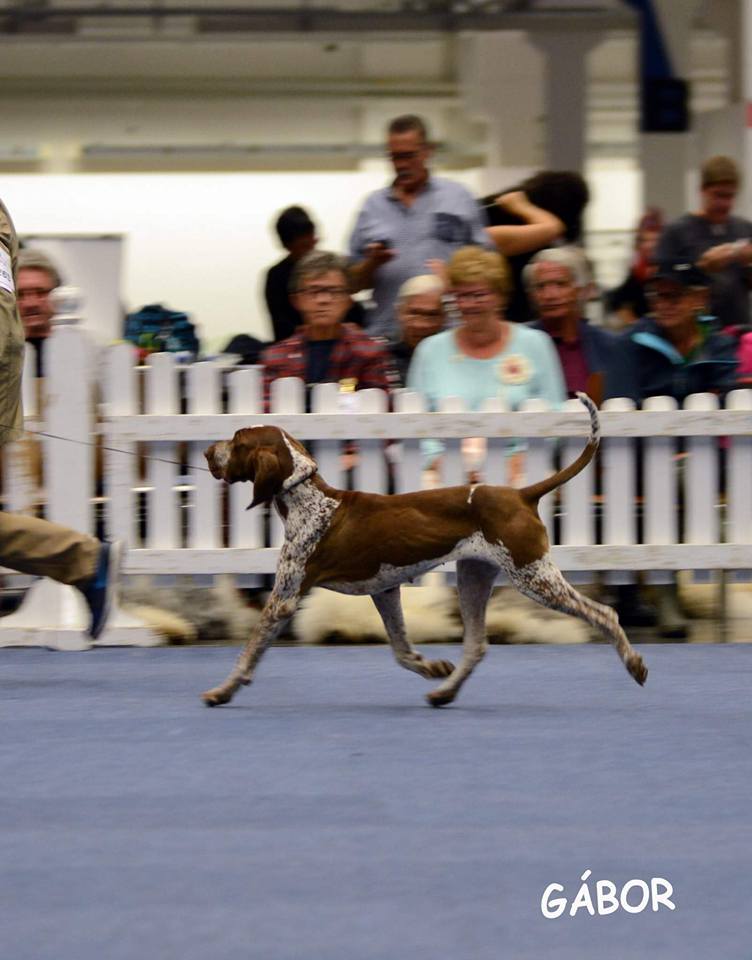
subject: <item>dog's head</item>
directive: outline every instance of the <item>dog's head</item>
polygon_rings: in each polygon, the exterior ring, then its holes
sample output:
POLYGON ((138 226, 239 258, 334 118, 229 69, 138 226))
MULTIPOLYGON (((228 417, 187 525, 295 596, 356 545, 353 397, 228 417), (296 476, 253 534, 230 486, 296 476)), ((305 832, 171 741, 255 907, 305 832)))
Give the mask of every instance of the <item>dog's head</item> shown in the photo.
POLYGON ((238 430, 230 441, 220 441, 207 448, 204 453, 212 475, 229 483, 251 481, 254 485, 254 496, 250 507, 269 501, 316 471, 316 463, 304 447, 286 432, 276 427, 257 426, 238 430))

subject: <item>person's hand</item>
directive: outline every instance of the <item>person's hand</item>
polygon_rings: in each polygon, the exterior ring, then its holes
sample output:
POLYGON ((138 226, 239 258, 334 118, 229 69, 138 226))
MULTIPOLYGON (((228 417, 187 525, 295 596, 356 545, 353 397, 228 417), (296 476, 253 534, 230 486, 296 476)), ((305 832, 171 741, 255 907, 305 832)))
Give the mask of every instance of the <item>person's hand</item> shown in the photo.
POLYGON ((720 271, 725 269, 734 263, 739 263, 739 247, 734 243, 726 243, 717 245, 706 250, 698 260, 696 265, 702 270, 711 273, 720 271))
POLYGON ((449 279, 448 266, 446 262, 440 259, 428 259, 426 262, 426 268, 441 280, 445 288, 449 288, 449 279))
POLYGON ((366 259, 369 260, 373 267, 378 267, 392 260, 396 255, 396 251, 380 242, 371 243, 366 246, 364 251, 366 259))
POLYGON ((530 206, 530 202, 527 197, 524 191, 518 190, 502 194, 496 198, 495 203, 503 209, 512 214, 516 214, 530 206))

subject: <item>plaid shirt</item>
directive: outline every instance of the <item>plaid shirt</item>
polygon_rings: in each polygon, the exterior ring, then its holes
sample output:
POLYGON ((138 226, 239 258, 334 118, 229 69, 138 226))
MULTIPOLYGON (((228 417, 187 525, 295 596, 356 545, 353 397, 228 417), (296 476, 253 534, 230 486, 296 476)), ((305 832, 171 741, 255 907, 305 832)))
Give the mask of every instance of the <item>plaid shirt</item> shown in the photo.
MULTIPOLYGON (((342 323, 341 334, 334 346, 331 354, 326 378, 321 382, 339 382, 346 379, 356 380, 356 389, 375 388, 389 391, 396 381, 391 358, 386 343, 368 336, 361 328, 349 323, 342 323)), ((306 380, 308 338, 304 326, 292 336, 269 347, 262 353, 261 362, 264 367, 264 410, 269 413, 271 382, 279 378, 292 377, 306 380)))

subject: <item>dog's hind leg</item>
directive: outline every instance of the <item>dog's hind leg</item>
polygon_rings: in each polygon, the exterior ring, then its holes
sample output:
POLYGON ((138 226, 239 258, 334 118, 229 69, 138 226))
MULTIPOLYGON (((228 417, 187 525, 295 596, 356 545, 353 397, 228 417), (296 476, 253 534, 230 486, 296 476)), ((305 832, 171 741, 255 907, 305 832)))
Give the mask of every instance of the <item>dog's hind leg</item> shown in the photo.
POLYGON ((457 585, 460 608, 463 624, 463 657, 456 669, 436 688, 427 694, 426 699, 430 705, 438 707, 453 701, 462 685, 485 654, 487 647, 485 623, 487 605, 495 579, 499 571, 497 567, 477 559, 464 559, 457 562, 457 585))
POLYGON ((642 686, 649 673, 640 655, 634 650, 619 623, 618 616, 612 608, 598 603, 579 593, 568 583, 549 557, 545 557, 521 568, 511 566, 506 570, 517 589, 526 596, 549 608, 578 617, 597 629, 605 638, 611 642, 630 675, 642 686))
POLYGON ((451 662, 444 660, 429 660, 413 647, 407 638, 400 596, 400 587, 396 586, 390 589, 371 596, 384 624, 388 639, 397 662, 403 667, 427 678, 436 678, 448 676, 455 668, 451 662))

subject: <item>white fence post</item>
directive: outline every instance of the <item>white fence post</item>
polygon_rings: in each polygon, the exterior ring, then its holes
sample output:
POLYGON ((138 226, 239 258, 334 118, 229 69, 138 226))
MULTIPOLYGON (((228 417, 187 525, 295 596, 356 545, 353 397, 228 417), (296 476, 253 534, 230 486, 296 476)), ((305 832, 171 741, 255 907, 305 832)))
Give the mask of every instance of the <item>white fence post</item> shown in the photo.
MULTIPOLYGON (((93 478, 92 415, 92 343, 84 332, 74 327, 55 327, 45 346, 46 386, 44 437, 44 471, 47 496, 47 519, 89 533, 94 528, 91 501, 93 478)), ((44 646, 62 650, 86 650, 91 646, 84 632, 88 615, 83 598, 74 588, 43 578, 34 581, 25 596, 20 608, 0 622, 0 646, 44 646)), ((26 396, 33 402, 27 386, 26 396)))
MULTIPOLYGON (((718 452, 719 438, 691 436, 687 440, 686 479, 685 532, 684 542, 694 544, 719 542, 718 491, 718 452)), ((718 396, 706 393, 688 396, 683 407, 688 410, 717 410, 719 406, 718 396)))
MULTIPOLYGON (((258 548, 264 547, 264 519, 263 508, 246 509, 252 500, 252 484, 232 484, 229 489, 230 547, 237 548, 243 547, 258 548)), ((229 413, 247 415, 249 419, 248 426, 253 424, 254 415, 263 412, 262 383, 262 370, 259 366, 235 371, 229 375, 229 413)), ((250 574, 244 574, 235 579, 239 585, 256 587, 261 584, 261 577, 250 574)), ((230 437, 219 437, 215 439, 230 439, 230 437)))
MULTIPOLYGON (((161 441, 151 445, 147 473, 150 488, 147 497, 147 543, 150 548, 173 549, 180 546, 179 512, 175 489, 178 474, 177 467, 177 448, 175 443, 161 441)), ((152 415, 179 415, 179 395, 178 372, 174 355, 170 353, 157 353, 147 356, 145 413, 152 415)))
MULTIPOLYGON (((501 437, 489 437, 486 441, 486 454, 484 472, 486 483, 504 485, 508 483, 507 470, 507 459, 509 440, 501 437)), ((483 412, 507 412, 509 408, 501 396, 485 399, 481 407, 483 412)))
MULTIPOLYGON (((331 485, 338 488, 343 484, 342 471, 341 444, 339 440, 333 439, 321 439, 313 442, 312 451, 316 459, 321 476, 331 485)), ((311 412, 323 414, 335 414, 340 412, 339 401, 339 385, 335 383, 316 384, 312 387, 311 400, 311 412)))
MULTIPOLYGON (((752 436, 736 436, 729 439, 726 474, 727 482, 726 494, 727 502, 727 511, 725 533, 725 539, 732 543, 752 543, 752 436)), ((726 408, 730 410, 750 411, 750 419, 752 423, 752 390, 745 389, 730 392, 727 397, 726 408)))
MULTIPOLYGON (((441 458, 440 476, 442 486, 457 486, 465 483, 465 473, 462 455, 462 441, 458 439, 447 439, 443 441, 444 449, 441 458)), ((448 413, 464 414, 466 409, 463 400, 458 397, 448 397, 441 400, 439 406, 439 412, 448 413)))
MULTIPOLYGON (((217 548, 222 547, 221 480, 216 480, 209 471, 203 452, 208 444, 203 439, 189 444, 189 468, 193 491, 193 495, 189 513, 188 548, 217 548)), ((194 415, 221 413, 221 368, 214 360, 191 364, 187 370, 188 400, 188 413, 194 415)))
MULTIPOLYGON (((105 468, 105 492, 108 498, 107 521, 107 532, 110 537, 122 539, 132 546, 138 542, 137 530, 138 514, 135 493, 138 463, 136 445, 123 442, 115 448, 109 443, 105 434, 104 464, 105 468)), ((106 352, 103 366, 105 371, 104 382, 105 412, 107 416, 124 415, 136 415, 139 411, 137 370, 135 366, 136 352, 132 343, 125 342, 111 346, 106 352)))
MULTIPOLYGON (((305 384, 301 380, 294 378, 280 378, 272 382, 270 402, 272 412, 278 414, 305 413, 305 384)), ((284 526, 275 509, 272 507, 270 513, 270 533, 271 545, 280 546, 284 539, 284 526)))
MULTIPOLYGON (((555 441, 543 438, 532 438, 528 441, 528 445, 525 455, 525 484, 528 485, 546 478, 554 473, 554 465, 553 458, 555 447, 555 441)), ((550 540, 554 542, 554 506, 557 493, 542 498, 538 506, 539 516, 547 529, 550 540)), ((549 404, 544 399, 528 399, 522 403, 519 409, 521 414, 528 412, 544 412, 550 410, 549 404)))
MULTIPOLYGON (((594 488, 593 462, 581 472, 560 489, 563 512, 561 527, 561 544, 582 546, 594 543, 595 525, 592 507, 594 488)), ((561 460, 564 465, 571 463, 578 457, 582 450, 584 438, 578 437, 572 439, 568 438, 561 443, 561 460)), ((581 415, 585 412, 582 403, 577 399, 565 401, 562 409, 581 415)))
MULTIPOLYGON (((676 438, 669 436, 653 436, 643 439, 643 539, 646 544, 664 545, 678 542, 678 474, 676 458, 677 448, 676 438)), ((675 411, 678 405, 672 397, 650 397, 643 402, 643 411, 675 411)), ((645 577, 649 583, 660 584, 672 582, 674 578, 673 573, 659 570, 648 570, 645 577)))
MULTIPOLYGON (((611 544, 633 544, 637 542, 637 508, 635 482, 636 474, 635 442, 631 438, 619 437, 609 437, 604 439, 602 447, 603 542, 611 544)), ((631 400, 624 398, 606 400, 601 407, 602 411, 627 412, 634 411, 635 405, 631 400)), ((607 577, 609 583, 631 583, 635 578, 627 572, 613 571, 607 577)))
MULTIPOLYGON (((421 444, 420 439, 403 439, 399 445, 393 459, 395 474, 395 493, 404 493, 421 489, 423 468, 421 444)), ((396 394, 394 402, 395 412, 410 414, 416 414, 425 412, 425 402, 423 396, 410 391, 404 390, 396 394)))
POLYGON ((89 533, 93 532, 92 492, 94 475, 93 414, 93 343, 84 331, 73 326, 55 327, 46 346, 46 391, 45 410, 46 434, 44 448, 47 497, 47 515, 50 520, 89 533))
MULTIPOLYGON (((355 489, 382 494, 387 492, 387 463, 385 453, 386 440, 378 439, 360 440, 354 473, 355 489)), ((386 413, 388 409, 388 398, 386 393, 379 389, 366 389, 356 392, 358 413, 386 413)))

